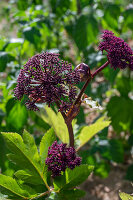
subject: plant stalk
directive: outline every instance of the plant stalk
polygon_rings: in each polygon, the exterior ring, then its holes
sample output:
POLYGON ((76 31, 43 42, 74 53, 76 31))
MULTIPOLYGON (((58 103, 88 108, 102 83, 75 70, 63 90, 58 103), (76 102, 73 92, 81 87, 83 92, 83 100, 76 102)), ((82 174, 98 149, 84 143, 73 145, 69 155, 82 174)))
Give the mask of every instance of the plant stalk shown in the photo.
POLYGON ((69 146, 74 147, 74 137, 72 123, 71 122, 65 121, 66 124, 68 129, 69 137, 69 146))
MULTIPOLYGON (((90 75, 92 76, 89 76, 86 82, 80 92, 78 96, 73 105, 77 105, 80 101, 82 96, 90 81, 101 71, 106 67, 108 66, 109 62, 108 60, 107 62, 100 67, 92 74, 90 75)), ((72 125, 72 121, 70 117, 69 117, 70 115, 67 116, 64 112, 61 112, 62 115, 67 126, 69 135, 69 146, 74 147, 74 137, 72 125)), ((56 103, 59 108, 59 102, 56 102, 56 103)), ((72 111, 70 112, 73 112, 73 108, 72 111)))
MULTIPOLYGON (((70 120, 69 120, 64 112, 61 112, 62 115, 67 126, 69 135, 69 146, 75 147, 74 146, 74 138, 72 125, 70 120)), ((60 105, 58 101, 56 103, 58 107, 58 109, 60 105)))
POLYGON ((91 75, 92 79, 101 71, 106 67, 109 65, 109 61, 108 61, 105 63, 100 67, 91 75))

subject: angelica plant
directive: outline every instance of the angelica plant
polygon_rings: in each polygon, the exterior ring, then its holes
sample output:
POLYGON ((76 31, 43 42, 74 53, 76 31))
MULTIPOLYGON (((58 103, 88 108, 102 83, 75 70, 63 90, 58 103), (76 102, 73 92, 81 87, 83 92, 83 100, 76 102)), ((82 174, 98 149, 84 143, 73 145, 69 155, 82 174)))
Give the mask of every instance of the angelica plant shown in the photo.
MULTIPOLYGON (((92 73, 88 65, 81 63, 73 70, 71 64, 60 59, 58 54, 43 52, 30 58, 20 71, 17 81, 17 85, 14 91, 16 99, 20 100, 25 97, 25 103, 28 109, 35 111, 39 110, 38 104, 47 104, 49 108, 54 105, 60 114, 52 118, 52 110, 50 110, 50 120, 55 122, 55 126, 45 133, 38 149, 32 136, 25 130, 22 136, 16 133, 2 133, 8 147, 11 152, 8 156, 9 159, 17 165, 18 172, 16 171, 13 178, 0 174, 0 187, 3 194, 8 196, 9 199, 45 199, 50 200, 54 199, 59 200, 66 199, 80 199, 85 193, 77 188, 77 186, 84 182, 93 170, 94 167, 87 164, 82 164, 82 158, 78 156, 78 150, 86 143, 97 133, 109 125, 110 121, 101 119, 97 120, 94 124, 83 128, 77 138, 74 138, 72 120, 79 114, 81 103, 89 101, 85 96, 84 93, 88 85, 94 78, 97 74, 109 66, 115 70, 128 68, 133 71, 133 52, 125 41, 117 37, 110 31, 107 30, 102 33, 102 40, 98 47, 103 53, 106 52, 107 62, 97 69, 92 73), (67 128, 69 136, 69 141, 65 143, 57 133, 56 122, 64 123, 67 128), (81 90, 79 91, 77 84, 82 81, 85 82, 81 90), (78 140, 78 144, 74 142, 78 140), (58 142, 56 136, 58 136, 58 142)), ((63 131, 61 134, 65 134, 63 131)))

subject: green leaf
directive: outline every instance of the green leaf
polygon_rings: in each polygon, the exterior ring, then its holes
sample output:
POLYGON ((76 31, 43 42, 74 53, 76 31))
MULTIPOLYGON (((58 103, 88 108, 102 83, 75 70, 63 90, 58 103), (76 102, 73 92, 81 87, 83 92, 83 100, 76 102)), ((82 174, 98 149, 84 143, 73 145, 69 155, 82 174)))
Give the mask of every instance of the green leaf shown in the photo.
POLYGON ((82 106, 80 106, 80 111, 78 115, 76 116, 77 122, 77 124, 85 123, 85 117, 84 110, 82 106))
POLYGON ((52 128, 48 130, 44 135, 41 141, 40 146, 40 152, 41 164, 43 171, 42 169, 43 176, 45 180, 45 182, 49 181, 47 180, 49 176, 47 175, 49 175, 47 171, 47 166, 45 165, 45 161, 47 157, 49 145, 50 147, 55 140, 56 140, 56 136, 55 136, 53 128, 52 128))
POLYGON ((116 5, 117 4, 107 3, 105 7, 104 13, 104 17, 102 17, 102 22, 101 20, 104 29, 108 29, 112 28, 114 30, 118 30, 118 19, 120 15, 120 6, 116 5))
POLYGON ((27 110, 25 106, 20 104, 18 101, 16 104, 15 102, 15 104, 10 111, 6 119, 9 127, 13 127, 15 130, 19 130, 26 124, 28 116, 28 114, 27 110))
POLYGON ((69 8, 71 4, 71 1, 69 0, 65 1, 59 0, 51 0, 49 1, 52 9, 52 12, 56 14, 56 16, 57 16, 61 17, 63 14, 64 16, 64 14, 69 8))
POLYGON ((37 130, 38 129, 44 132, 45 131, 49 130, 50 129, 50 125, 43 120, 40 116, 40 112, 38 112, 30 111, 29 113, 30 117, 34 123, 34 126, 37 126, 37 130))
POLYGON ((29 154, 29 155, 34 161, 39 162, 40 157, 39 156, 36 144, 35 145, 35 141, 32 135, 25 130, 24 129, 23 136, 23 141, 25 145, 25 149, 29 154))
POLYGON ((5 171, 5 164, 6 158, 5 154, 6 150, 5 143, 1 134, 0 135, 0 168, 1 172, 5 171))
POLYGON ((74 190, 64 190, 59 193, 59 195, 62 199, 67 200, 73 199, 74 200, 80 200, 82 196, 83 197, 85 194, 85 192, 81 190, 77 189, 72 189, 74 190))
POLYGON ((10 52, 14 50, 16 48, 21 47, 24 41, 24 39, 22 38, 11 38, 7 44, 6 45, 6 49, 5 47, 6 51, 10 52))
POLYGON ((111 98, 107 106, 108 116, 111 117, 111 123, 113 127, 117 132, 126 131, 128 130, 131 131, 133 130, 133 115, 130 114, 133 113, 133 101, 131 99, 122 97, 121 97, 116 96, 111 98), (122 114, 120 114, 121 112, 122 110, 122 114))
POLYGON ((55 178, 53 183, 55 191, 58 191, 62 189, 64 190, 65 189, 71 188, 79 185, 86 180, 92 171, 93 171, 94 167, 90 165, 81 165, 77 167, 72 170, 68 168, 67 168, 65 172, 62 176, 58 177, 55 178))
POLYGON ((96 147, 102 157, 108 160, 111 160, 118 163, 122 163, 124 159, 124 154, 123 141, 116 139, 111 139, 107 140, 102 140, 104 141, 100 140, 98 147, 96 144, 96 147))
POLYGON ((94 170, 94 174, 101 177, 102 178, 107 178, 109 174, 110 170, 110 166, 107 162, 103 160, 104 161, 102 161, 98 163, 96 163, 96 166, 94 170))
POLYGON ((95 41, 96 41, 96 37, 98 33, 98 25, 96 20, 93 16, 92 14, 88 15, 80 15, 72 24, 70 21, 69 25, 65 26, 66 29, 69 35, 72 37, 76 44, 79 49, 83 51, 89 44, 95 41))
POLYGON ((5 114, 1 108, 0 111, 0 126, 1 124, 1 123, 5 115, 5 114))
POLYGON ((80 5, 81 9, 82 9, 87 6, 91 6, 91 5, 93 2, 93 0, 85 1, 87 0, 80 0, 80 5))
POLYGON ((13 98, 11 98, 7 101, 6 106, 6 111, 7 117, 9 114, 9 113, 13 107, 16 103, 16 100, 13 98))
POLYGON ((18 171, 14 173, 15 177, 16 177, 20 180, 25 181, 23 182, 28 183, 34 185, 38 185, 40 180, 39 181, 37 176, 36 178, 34 174, 33 175, 31 171, 27 170, 18 170, 18 171))
POLYGON ((15 60, 15 58, 10 54, 6 52, 2 51, 0 53, 0 72, 3 72, 5 69, 7 65, 7 63, 8 63, 15 60))
MULTIPOLYGON (((23 170, 18 170, 18 171, 13 174, 17 177, 17 178, 22 180, 26 182, 27 183, 30 178, 30 181, 29 183, 33 182, 31 180, 33 178, 32 175, 27 172, 23 170)), ((34 182, 34 179, 33 180, 34 182)))
POLYGON ((69 188, 74 187, 81 184, 81 183, 85 181, 93 170, 94 168, 94 166, 88 165, 80 165, 80 166, 73 169, 74 170, 68 169, 67 169, 65 173, 66 175, 66 184, 64 188, 69 188))
MULTIPOLYGON (((41 165, 40 165, 38 157, 38 153, 36 152, 36 148, 32 138, 26 131, 24 134, 24 141, 22 138, 19 134, 15 133, 2 133, 3 136, 9 149, 12 153, 8 155, 8 156, 12 162, 13 162, 21 169, 27 172, 28 169, 28 173, 40 184, 43 184, 48 185, 47 184, 43 177, 41 165), (29 144, 27 144, 26 140, 28 137, 29 144)), ((32 185, 32 182, 31 183, 32 185)))
POLYGON ((133 196, 130 195, 123 192, 120 192, 119 195, 122 200, 133 200, 133 196))
POLYGON ((68 145, 69 141, 69 136, 67 127, 62 116, 60 112, 57 113, 57 114, 52 110, 53 109, 46 106, 45 108, 46 112, 46 114, 42 114, 41 116, 43 120, 50 124, 53 128, 57 136, 63 143, 67 143, 68 145))
POLYGON ((110 67, 106 68, 103 70, 104 77, 109 81, 110 81, 111 84, 114 84, 115 79, 117 75, 120 70, 118 69, 114 70, 113 68, 108 68, 110 67))
POLYGON ((130 181, 133 181, 133 164, 131 164, 128 168, 126 174, 126 179, 130 181))
POLYGON ((39 29, 38 29, 35 27, 27 27, 23 29, 23 33, 26 40, 27 40, 33 44, 37 45, 40 41, 41 34, 40 33, 39 29))
POLYGON ((45 161, 47 157, 49 145, 50 147, 55 140, 56 140, 56 136, 55 136, 53 128, 52 128, 48 130, 44 135, 41 141, 40 146, 40 153, 41 163, 43 167, 43 171, 44 171, 45 165, 45 161))
POLYGON ((26 10, 28 7, 28 1, 26 0, 17 0, 17 6, 19 10, 26 10))
POLYGON ((124 150, 122 142, 117 139, 111 139, 109 142, 110 146, 110 150, 111 160, 113 160, 113 161, 118 163, 122 163, 124 159, 124 150))
POLYGON ((29 193, 26 191, 22 189, 21 188, 16 181, 16 180, 11 177, 0 174, 0 191, 4 194, 8 195, 10 197, 8 198, 15 199, 27 199, 25 198, 29 196, 29 193))
POLYGON ((130 6, 127 10, 126 8, 124 12, 123 11, 124 21, 123 19, 124 23, 123 24, 124 28, 128 30, 129 27, 132 31, 133 29, 133 25, 132 21, 133 15, 133 8, 131 7, 130 9, 130 6))
POLYGON ((74 190, 65 190, 61 191, 58 193, 52 192, 51 195, 46 199, 49 200, 63 200, 61 199, 66 200, 70 200, 71 199, 76 200, 80 200, 82 196, 83 197, 85 194, 85 192, 81 190, 77 189, 72 189, 74 190))
POLYGON ((93 124, 89 126, 85 126, 81 131, 78 137, 78 138, 80 142, 80 146, 77 148, 80 148, 86 143, 96 134, 100 131, 104 129, 105 127, 109 126, 110 122, 111 121, 104 121, 104 118, 102 117, 99 119, 93 124))
MULTIPOLYGON (((29 155, 32 159, 33 158, 34 161, 39 162, 39 158, 40 160, 36 144, 35 143, 33 136, 30 134, 25 130, 24 129, 23 137, 23 141, 25 145, 25 149, 28 153, 29 151, 29 155)), ((31 173, 33 172, 27 169, 25 170, 20 170, 18 171, 14 174, 17 178, 22 180, 27 183, 38 184, 39 182, 38 177, 35 178, 35 177, 36 176, 31 173)), ((13 155, 9 155, 8 157, 12 156, 13 155)))
POLYGON ((119 91, 121 95, 121 96, 126 97, 128 97, 128 93, 132 90, 133 90, 132 85, 132 80, 126 77, 122 76, 123 77, 118 77, 116 80, 116 87, 119 91))

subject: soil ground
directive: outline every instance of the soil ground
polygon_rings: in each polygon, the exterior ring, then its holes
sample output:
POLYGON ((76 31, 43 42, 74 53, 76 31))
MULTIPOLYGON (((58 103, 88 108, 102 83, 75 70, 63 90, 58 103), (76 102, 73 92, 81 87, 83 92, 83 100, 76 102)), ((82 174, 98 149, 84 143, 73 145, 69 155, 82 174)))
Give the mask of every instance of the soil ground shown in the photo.
POLYGON ((119 195, 118 196, 119 191, 129 193, 127 194, 132 194, 133 192, 133 187, 130 181, 125 180, 124 178, 125 174, 125 170, 117 166, 116 167, 112 167, 111 171, 109 175, 106 179, 102 179, 99 177, 92 175, 91 174, 87 181, 82 184, 80 188, 86 191, 86 196, 81 199, 83 200, 120 200, 119 195))

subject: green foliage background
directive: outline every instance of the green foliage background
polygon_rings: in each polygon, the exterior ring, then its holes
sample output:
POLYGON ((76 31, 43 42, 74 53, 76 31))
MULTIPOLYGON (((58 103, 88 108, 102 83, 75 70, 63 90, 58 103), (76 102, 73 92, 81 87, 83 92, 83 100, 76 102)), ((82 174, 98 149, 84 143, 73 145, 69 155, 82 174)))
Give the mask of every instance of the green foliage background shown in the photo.
MULTIPOLYGON (((82 0, 78 1, 74 0, 52 0, 48 1, 38 0, 18 0, 4 1, 0 1, 0 32, 1 30, 0 39, 0 131, 5 132, 17 132, 22 135, 24 128, 33 135, 38 145, 43 135, 51 126, 55 126, 49 118, 45 116, 46 110, 44 106, 40 107, 41 112, 36 112, 28 111, 23 104, 14 100, 13 93, 13 88, 15 87, 20 68, 25 64, 27 60, 35 54, 42 51, 59 52, 61 58, 67 60, 73 64, 73 68, 79 63, 84 62, 89 65, 92 70, 104 63, 107 58, 99 52, 97 48, 102 30, 107 29, 113 31, 115 35, 120 37, 127 41, 132 48, 133 46, 133 7, 130 1, 118 0, 101 0, 82 0)), ((93 83, 87 87, 86 94, 99 102, 105 109, 101 112, 96 111, 96 117, 99 118, 103 115, 110 118, 111 122, 111 126, 100 132, 88 142, 86 141, 85 150, 80 149, 79 153, 83 156, 83 163, 95 165, 95 174, 103 178, 107 177, 110 170, 111 163, 121 164, 126 163, 127 169, 127 173, 126 178, 133 181, 132 171, 133 169, 133 164, 131 164, 131 151, 133 144, 133 74, 128 69, 123 71, 115 70, 108 67, 97 77, 93 83)), ((13 175, 15 169, 15 165, 11 164, 8 160, 5 155, 8 151, 5 146, 2 136, 0 134, 0 168, 2 173, 6 175, 13 175)), ((77 118, 76 126, 74 126, 75 138, 79 139, 82 135, 78 134, 84 131, 86 125, 86 116, 89 120, 89 114, 92 114, 92 110, 87 110, 87 114, 84 113, 84 108, 81 108, 80 114, 77 118)), ((62 127, 61 131, 65 131, 65 127, 62 127)), ((62 139, 67 142, 67 137, 62 139)), ((56 126, 56 130, 61 128, 56 126)), ((82 84, 78 85, 81 89, 82 84)))

